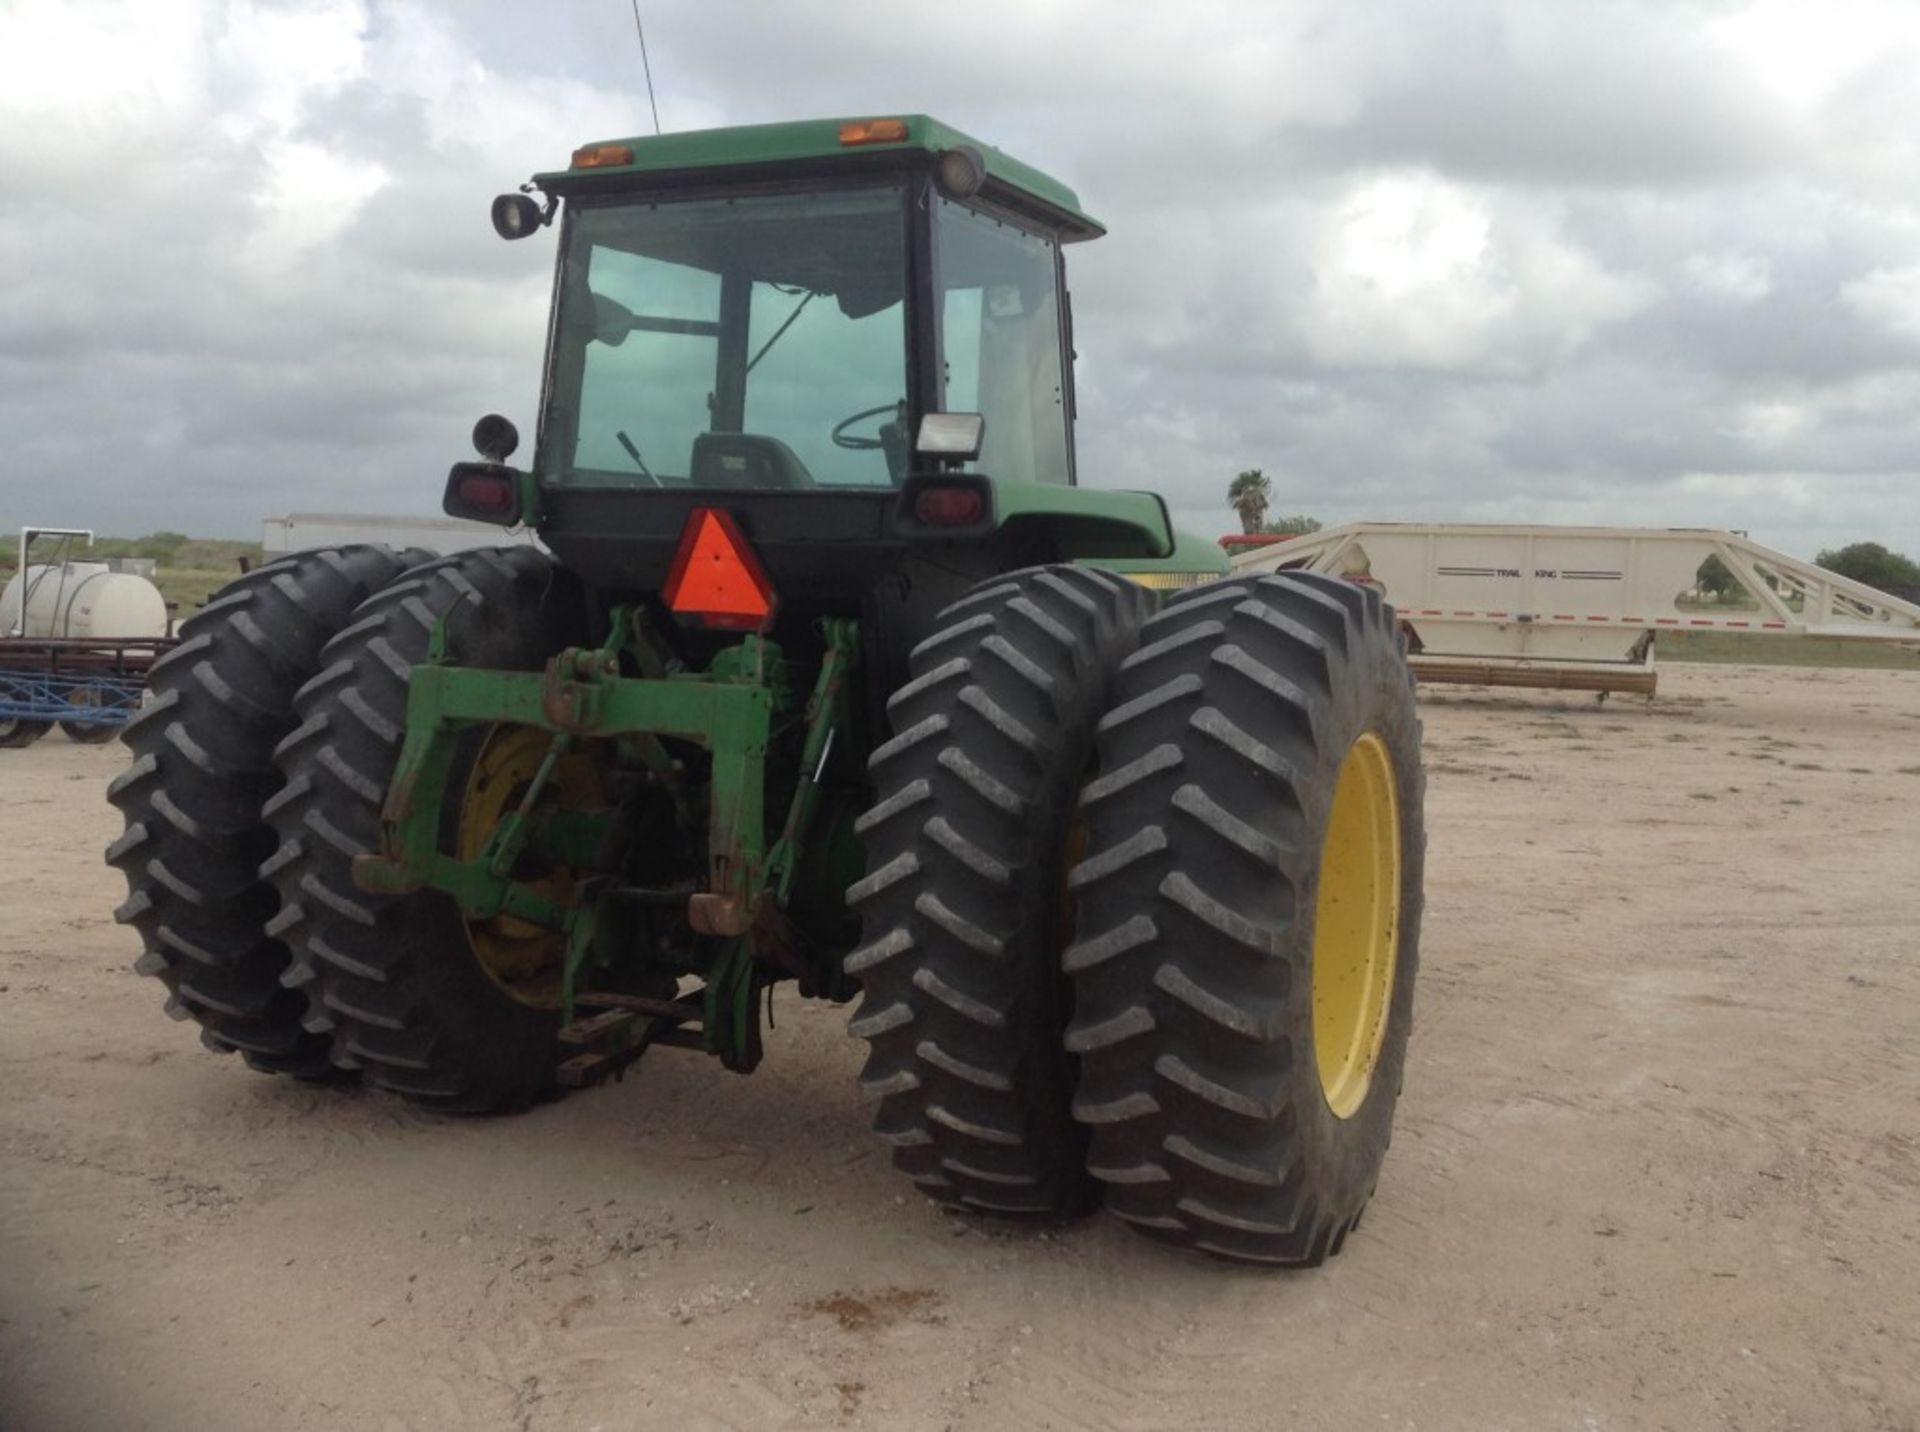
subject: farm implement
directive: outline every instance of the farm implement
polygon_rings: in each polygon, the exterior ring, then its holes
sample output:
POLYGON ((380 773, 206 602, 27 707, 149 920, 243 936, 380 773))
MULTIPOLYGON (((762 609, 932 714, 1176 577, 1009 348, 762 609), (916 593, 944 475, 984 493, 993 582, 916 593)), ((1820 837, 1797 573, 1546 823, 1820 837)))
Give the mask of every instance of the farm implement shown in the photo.
POLYGON ((93 538, 87 530, 26 527, 20 532, 16 572, 0 592, 0 749, 18 749, 32 744, 58 726, 71 741, 96 745, 112 740, 140 707, 146 675, 158 657, 173 645, 165 602, 151 583, 136 575, 114 571, 108 563, 71 561, 75 542, 93 538), (53 560, 35 565, 31 561, 36 540, 50 537, 58 544, 53 560))

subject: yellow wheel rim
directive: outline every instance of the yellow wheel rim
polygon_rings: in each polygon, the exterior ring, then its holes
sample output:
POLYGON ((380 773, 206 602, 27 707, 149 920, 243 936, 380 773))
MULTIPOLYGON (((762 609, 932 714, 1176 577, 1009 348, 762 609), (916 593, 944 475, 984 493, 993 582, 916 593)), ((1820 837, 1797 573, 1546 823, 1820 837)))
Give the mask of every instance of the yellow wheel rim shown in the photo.
POLYGON ((1336 1117, 1349 1118, 1364 1104, 1383 1044, 1389 1017, 1397 953, 1401 875, 1400 819, 1393 761, 1382 739, 1369 731, 1356 741, 1341 764, 1322 854, 1312 959, 1313 1029, 1317 1064, 1325 1099, 1336 1117))
MULTIPOLYGON (((478 860, 503 820, 518 807, 551 744, 551 734, 533 727, 495 726, 470 771, 458 815, 455 856, 464 863, 478 860)), ((466 922, 467 939, 476 959, 498 986, 518 1002, 550 1010, 561 1004, 565 951, 564 936, 508 914, 466 922)), ((573 751, 558 761, 539 798, 538 809, 553 806, 591 807, 604 804, 604 772, 590 751, 573 751)), ((528 857, 516 869, 514 878, 547 898, 565 903, 572 895, 575 882, 584 873, 528 857)))

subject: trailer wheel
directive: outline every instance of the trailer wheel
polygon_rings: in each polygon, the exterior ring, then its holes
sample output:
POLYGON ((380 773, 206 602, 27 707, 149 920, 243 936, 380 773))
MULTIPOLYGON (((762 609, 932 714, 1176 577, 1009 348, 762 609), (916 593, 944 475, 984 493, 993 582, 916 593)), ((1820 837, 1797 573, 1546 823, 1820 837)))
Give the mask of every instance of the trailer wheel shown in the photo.
MULTIPOLYGON (((351 876, 352 856, 380 849, 380 813, 406 733, 409 672, 426 658, 434 628, 444 623, 448 656, 462 667, 537 672, 555 653, 588 639, 583 597, 577 584, 533 547, 466 551, 418 568, 371 598, 326 649, 319 673, 297 695, 298 724, 276 753, 286 786, 266 807, 279 847, 262 869, 280 893, 282 906, 273 928, 294 951, 285 979, 313 1003, 312 1025, 331 1035, 333 1059, 381 1087, 450 1112, 490 1112, 525 1106, 555 1091, 560 1013, 537 931, 507 917, 472 925, 452 900, 431 889, 399 895, 365 893, 351 876)), ((500 727, 462 749, 459 808, 441 813, 443 848, 475 856, 547 746, 518 739, 520 728, 500 727)), ((577 779, 564 770, 555 778, 564 786, 577 779)))
POLYGON ((1060 951, 1072 927, 1065 885, 1078 793, 1092 755, 1093 728, 1114 674, 1152 604, 1151 594, 1127 580, 1087 568, 1056 566, 1017 572, 984 584, 940 614, 935 632, 911 654, 912 678, 888 701, 894 736, 870 758, 878 801, 856 824, 867 844, 869 873, 847 892, 862 916, 862 944, 844 965, 863 982, 864 1001, 849 1028, 871 1046, 862 1084, 881 1099, 874 1126, 898 1165, 928 1197, 962 1208, 1056 1218, 1083 1211, 1098 1195, 1084 1168, 1086 1134, 1069 1116, 1076 1062, 1061 1042, 1072 999, 1060 969, 1060 951))
POLYGON ((20 749, 31 745, 43 737, 50 728, 50 723, 22 718, 0 719, 0 749, 20 749))
POLYGON ((203 1042, 216 1051, 239 1051, 254 1069, 313 1077, 329 1076, 328 1041, 303 1027, 307 1001, 280 983, 288 951, 267 929, 278 899, 257 873, 260 862, 273 848, 273 837, 261 818, 261 805, 280 785, 272 750, 293 724, 293 693, 317 670, 322 647, 365 597, 429 553, 352 546, 288 556, 242 576, 181 625, 181 642, 153 664, 148 681, 152 702, 121 730, 133 759, 107 790, 127 824, 105 856, 126 877, 130 893, 115 918, 138 929, 145 947, 135 969, 158 978, 168 990, 167 1012, 201 1025, 203 1042))
MULTIPOLYGON (((107 744, 122 734, 123 725, 71 720, 61 720, 58 725, 69 741, 84 745, 107 744)), ((69 696, 69 704, 78 707, 99 707, 101 703, 98 691, 83 688, 69 696)))
POLYGON ((1391 610, 1373 589, 1317 575, 1285 573, 1218 583, 1180 595, 1143 632, 1099 732, 1101 775, 1084 792, 1090 851, 1071 876, 1079 897, 1079 938, 1065 956, 1077 999, 1067 1043, 1083 1059, 1075 1114, 1092 1129, 1090 1168, 1105 1184, 1109 1209, 1152 1238, 1239 1260, 1312 1266, 1338 1250, 1372 1194, 1387 1147, 1410 1026, 1422 892, 1424 786, 1412 686, 1391 610))
POLYGON ((72 743, 86 745, 101 745, 110 743, 121 734, 121 726, 63 720, 59 723, 62 731, 72 743))

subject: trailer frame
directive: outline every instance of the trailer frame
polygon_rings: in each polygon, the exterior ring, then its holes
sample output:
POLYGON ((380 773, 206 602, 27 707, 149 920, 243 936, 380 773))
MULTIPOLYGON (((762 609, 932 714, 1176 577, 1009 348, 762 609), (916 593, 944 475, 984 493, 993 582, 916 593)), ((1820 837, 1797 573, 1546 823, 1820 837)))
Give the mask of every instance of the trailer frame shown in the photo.
POLYGON ((0 638, 0 723, 19 721, 85 727, 122 726, 142 708, 148 672, 160 656, 177 644, 177 637, 105 640, 0 638))

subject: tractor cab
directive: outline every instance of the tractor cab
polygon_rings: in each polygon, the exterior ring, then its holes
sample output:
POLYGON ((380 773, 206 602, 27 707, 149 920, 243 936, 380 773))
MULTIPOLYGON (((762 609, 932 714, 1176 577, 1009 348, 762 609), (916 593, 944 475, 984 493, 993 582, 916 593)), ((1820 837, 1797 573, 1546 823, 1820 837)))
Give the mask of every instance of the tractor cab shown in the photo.
POLYGON ((862 563, 888 565, 914 540, 1027 541, 1034 557, 1166 558, 1174 541, 1157 496, 1075 492, 1071 338, 1061 246, 1103 233, 1065 186, 929 118, 811 121, 586 144, 569 165, 495 202, 495 229, 522 239, 559 218, 558 263, 533 472, 515 473, 492 442, 489 463, 459 465, 448 482, 448 511, 489 521, 537 521, 550 545, 587 570, 614 577, 597 555, 617 533, 621 564, 631 568, 634 544, 675 542, 696 506, 722 500, 736 513, 784 585, 805 584, 823 547, 862 563))
POLYGON ((582 196, 566 222, 538 467, 556 489, 897 490, 908 474, 918 417, 930 412, 978 412, 985 420, 978 462, 1005 475, 1064 484, 1071 478, 1071 444, 1057 230, 954 198, 892 166, 871 166, 866 174, 717 189, 710 177, 692 192, 582 196), (916 247, 932 271, 913 275, 916 247), (908 301, 924 284, 931 302, 908 301))

